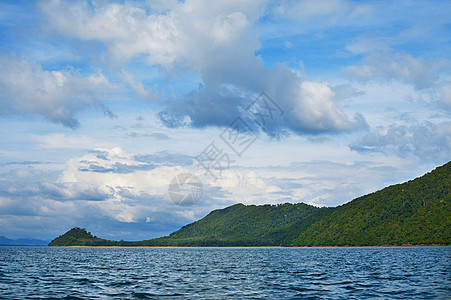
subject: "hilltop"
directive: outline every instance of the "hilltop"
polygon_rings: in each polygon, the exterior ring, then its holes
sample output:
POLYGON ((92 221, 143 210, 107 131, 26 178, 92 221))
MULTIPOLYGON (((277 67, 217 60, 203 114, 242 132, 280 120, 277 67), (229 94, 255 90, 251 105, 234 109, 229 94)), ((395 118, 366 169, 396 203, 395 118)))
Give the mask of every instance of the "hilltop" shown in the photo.
POLYGON ((49 246, 114 246, 117 242, 99 238, 93 235, 85 229, 75 227, 70 230, 64 234, 56 238, 49 243, 49 246))

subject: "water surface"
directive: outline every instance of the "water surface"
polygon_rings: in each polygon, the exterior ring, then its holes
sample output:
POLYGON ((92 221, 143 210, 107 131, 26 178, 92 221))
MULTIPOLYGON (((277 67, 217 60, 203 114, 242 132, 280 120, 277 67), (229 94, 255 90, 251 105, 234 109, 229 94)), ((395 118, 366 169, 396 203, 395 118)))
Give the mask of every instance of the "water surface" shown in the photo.
POLYGON ((451 247, 373 247, 339 248, 94 248, 18 247, 0 247, 0 299, 40 299, 44 298, 71 299, 134 299, 210 299, 233 298, 243 299, 286 298, 362 299, 366 298, 421 299, 428 298, 451 299, 451 271, 450 267, 451 247))

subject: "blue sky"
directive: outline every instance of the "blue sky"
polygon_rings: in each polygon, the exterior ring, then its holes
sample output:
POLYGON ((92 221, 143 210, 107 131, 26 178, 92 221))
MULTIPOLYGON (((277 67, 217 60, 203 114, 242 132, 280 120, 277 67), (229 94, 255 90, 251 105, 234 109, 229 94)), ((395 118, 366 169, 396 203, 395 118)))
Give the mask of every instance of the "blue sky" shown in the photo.
POLYGON ((162 236, 206 215, 210 211, 236 203, 255 204, 301 202, 319 206, 336 206, 383 187, 417 177, 451 160, 451 20, 451 3, 447 1, 356 1, 334 0, 312 1, 67 1, 45 1, 1 1, 0 10, 0 234, 12 238, 32 237, 50 239, 75 226, 85 227, 97 235, 107 238, 135 240, 162 236), (168 185, 177 173, 194 173, 203 183, 203 194, 195 206, 177 206, 168 197, 168 185), (198 162, 214 147, 217 151, 216 168, 207 170, 198 162), (241 146, 226 139, 234 133, 239 137, 241 146), (239 131, 233 131, 230 124, 238 125, 239 131))

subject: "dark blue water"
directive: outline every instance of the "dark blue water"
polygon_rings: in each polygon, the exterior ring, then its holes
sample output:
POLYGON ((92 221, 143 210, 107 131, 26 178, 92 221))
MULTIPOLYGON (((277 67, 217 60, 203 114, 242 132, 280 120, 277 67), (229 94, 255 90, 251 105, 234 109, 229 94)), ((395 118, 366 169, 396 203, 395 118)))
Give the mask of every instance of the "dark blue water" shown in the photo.
POLYGON ((397 298, 402 299, 451 298, 451 269, 450 265, 451 247, 299 248, 64 248, 42 247, 0 247, 0 299, 37 299, 41 298, 92 299, 178 299, 213 299, 232 298, 237 299, 317 298, 332 299, 397 298))

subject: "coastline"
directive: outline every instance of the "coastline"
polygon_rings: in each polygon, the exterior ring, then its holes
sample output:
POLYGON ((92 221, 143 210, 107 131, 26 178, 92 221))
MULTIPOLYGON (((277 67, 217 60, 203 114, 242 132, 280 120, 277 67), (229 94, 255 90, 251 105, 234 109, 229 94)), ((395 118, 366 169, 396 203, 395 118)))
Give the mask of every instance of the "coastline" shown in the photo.
POLYGON ((238 246, 240 245, 232 246, 87 246, 83 245, 63 246, 45 246, 48 247, 54 247, 59 248, 63 247, 76 248, 376 248, 374 247, 381 248, 406 247, 451 247, 451 244, 421 244, 417 245, 407 244, 401 245, 364 245, 358 246, 350 245, 336 246, 338 245, 330 246, 238 246))

